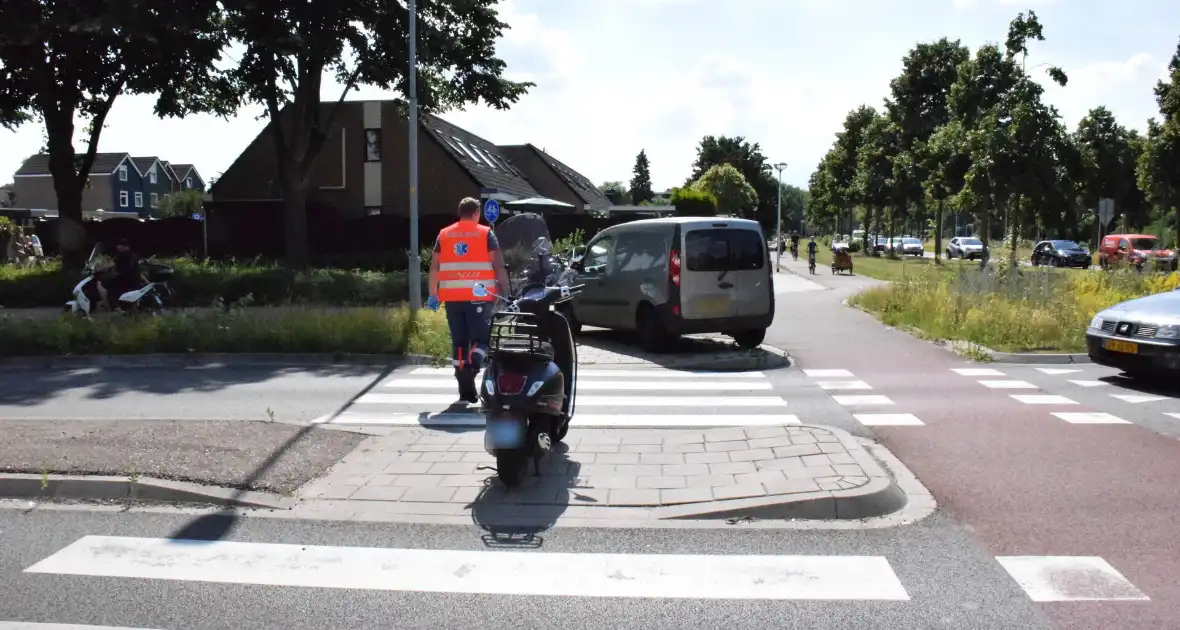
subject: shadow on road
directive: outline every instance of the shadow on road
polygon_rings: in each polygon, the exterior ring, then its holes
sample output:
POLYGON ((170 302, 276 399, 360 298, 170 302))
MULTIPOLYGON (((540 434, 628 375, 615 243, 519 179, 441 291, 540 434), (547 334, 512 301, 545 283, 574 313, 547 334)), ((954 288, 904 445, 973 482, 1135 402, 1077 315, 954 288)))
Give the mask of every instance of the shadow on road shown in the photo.
POLYGON ((530 462, 530 476, 517 488, 505 488, 495 476, 490 477, 478 496, 466 507, 470 508, 473 523, 485 532, 480 538, 486 546, 496 548, 540 548, 544 542, 541 533, 552 528, 571 503, 591 504, 595 500, 584 496, 579 500, 576 487, 572 487, 580 474, 580 464, 568 458, 569 446, 558 442, 541 464, 541 473, 538 477, 530 462))

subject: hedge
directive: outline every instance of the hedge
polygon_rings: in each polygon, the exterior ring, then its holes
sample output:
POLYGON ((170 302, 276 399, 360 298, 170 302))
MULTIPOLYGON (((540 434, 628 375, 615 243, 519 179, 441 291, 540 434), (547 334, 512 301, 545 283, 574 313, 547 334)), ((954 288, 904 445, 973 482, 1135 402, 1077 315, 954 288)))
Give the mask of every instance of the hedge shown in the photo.
POLYGON ((450 354, 449 332, 442 312, 421 311, 412 319, 407 308, 330 308, 299 306, 269 308, 232 309, 226 312, 177 310, 154 316, 132 316, 112 315, 86 319, 64 316, 60 318, 14 317, 0 318, 0 356, 174 353, 351 353, 398 355, 410 353, 445 358, 450 354))
POLYGON ((711 217, 716 216, 718 203, 716 197, 709 193, 687 188, 676 189, 671 200, 678 216, 696 216, 711 217))
MULTIPOLYGON (((336 269, 318 269, 298 271, 272 264, 249 263, 243 264, 199 262, 191 259, 160 260, 174 266, 175 272, 170 284, 176 295, 171 307, 210 306, 220 299, 232 301, 251 295, 253 305, 278 305, 294 303, 358 306, 389 305, 404 302, 408 294, 407 274, 403 271, 384 272, 336 269)), ((58 307, 69 299, 71 290, 83 276, 76 272, 63 272, 55 262, 37 268, 18 268, 8 265, 0 266, 0 308, 58 307)))

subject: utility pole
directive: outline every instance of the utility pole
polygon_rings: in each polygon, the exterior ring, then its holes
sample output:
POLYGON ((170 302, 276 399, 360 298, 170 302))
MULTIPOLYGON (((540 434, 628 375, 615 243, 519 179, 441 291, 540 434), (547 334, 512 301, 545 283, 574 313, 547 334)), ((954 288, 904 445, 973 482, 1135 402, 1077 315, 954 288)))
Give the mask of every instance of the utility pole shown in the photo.
POLYGON ((421 262, 419 254, 419 229, 418 184, 419 174, 418 151, 418 105, 416 93, 416 0, 408 0, 409 23, 408 34, 408 50, 409 66, 407 103, 408 113, 409 183, 410 244, 408 277, 410 310, 413 315, 422 305, 422 295, 421 262))
POLYGON ((776 270, 781 270, 781 262, 782 248, 779 246, 782 238, 782 208, 781 204, 782 182, 782 172, 787 168, 788 164, 784 162, 773 165, 778 172, 778 187, 776 221, 776 236, 775 240, 776 256, 776 270))

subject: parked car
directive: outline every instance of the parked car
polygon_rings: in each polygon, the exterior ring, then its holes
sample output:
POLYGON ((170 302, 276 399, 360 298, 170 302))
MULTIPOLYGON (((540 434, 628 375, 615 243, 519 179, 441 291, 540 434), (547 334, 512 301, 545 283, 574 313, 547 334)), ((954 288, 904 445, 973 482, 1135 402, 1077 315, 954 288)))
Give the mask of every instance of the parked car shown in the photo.
POLYGON ((1088 354, 1092 362, 1121 369, 1132 375, 1149 376, 1165 373, 1180 375, 1180 289, 1123 302, 1096 314, 1086 332, 1088 354))
POLYGON ((904 255, 911 255, 921 257, 925 254, 924 248, 921 240, 911 237, 903 237, 899 239, 895 239, 896 243, 894 246, 895 251, 904 255))
POLYGON ((977 238, 971 237, 954 237, 948 244, 945 249, 946 257, 949 259, 957 257, 969 260, 978 259, 983 259, 988 257, 988 252, 982 241, 977 238))
POLYGON ((1093 264, 1089 250, 1073 241, 1059 240, 1047 240, 1039 243, 1034 247, 1031 257, 1031 265, 1051 265, 1057 267, 1075 267, 1087 269, 1093 264))
POLYGON ((1104 268, 1120 264, 1130 264, 1140 269, 1177 270, 1177 258, 1176 253, 1161 246, 1159 239, 1153 235, 1133 234, 1112 234, 1104 237, 1100 243, 1099 254, 1099 265, 1104 268))
POLYGON ((761 344, 774 316, 775 302, 772 273, 766 241, 758 221, 727 218, 676 217, 633 221, 604 229, 588 243, 586 255, 573 264, 584 290, 568 304, 574 330, 586 325, 622 330, 636 330, 645 349, 660 352, 681 334, 718 333, 730 335, 742 348, 753 348, 761 344))

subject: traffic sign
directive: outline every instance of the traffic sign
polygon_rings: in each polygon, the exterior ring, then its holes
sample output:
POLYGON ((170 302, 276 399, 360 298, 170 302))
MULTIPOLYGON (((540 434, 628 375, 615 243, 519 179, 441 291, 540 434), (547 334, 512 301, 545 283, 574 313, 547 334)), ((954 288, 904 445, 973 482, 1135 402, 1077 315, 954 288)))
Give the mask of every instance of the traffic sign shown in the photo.
POLYGON ((1113 217, 1115 208, 1113 199, 1105 198, 1099 200, 1098 213, 1098 218, 1100 222, 1100 225, 1104 227, 1108 225, 1113 217))
POLYGON ((202 214, 198 213, 192 213, 191 218, 198 221, 202 221, 204 219, 203 218, 202 214))
POLYGON ((499 203, 494 199, 487 199, 484 204, 483 209, 483 217, 490 223, 495 223, 499 218, 501 210, 499 203))

